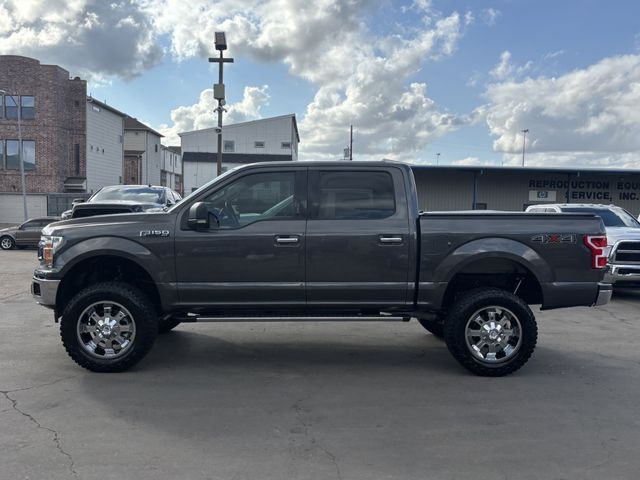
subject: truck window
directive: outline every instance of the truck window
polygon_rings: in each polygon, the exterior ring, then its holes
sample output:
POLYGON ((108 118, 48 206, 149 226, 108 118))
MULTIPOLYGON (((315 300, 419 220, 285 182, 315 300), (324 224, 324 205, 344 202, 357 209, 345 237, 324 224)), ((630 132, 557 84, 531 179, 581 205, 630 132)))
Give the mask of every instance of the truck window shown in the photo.
POLYGON ((294 197, 295 172, 266 172, 246 175, 217 191, 204 200, 208 207, 210 212, 216 216, 220 223, 219 228, 239 228, 261 220, 277 219, 279 220, 295 218, 294 197))
POLYGON ((380 219, 388 217, 395 213, 395 197, 392 176, 386 172, 340 171, 326 172, 319 173, 319 204, 317 214, 317 219, 339 219, 346 220, 369 219, 380 219))

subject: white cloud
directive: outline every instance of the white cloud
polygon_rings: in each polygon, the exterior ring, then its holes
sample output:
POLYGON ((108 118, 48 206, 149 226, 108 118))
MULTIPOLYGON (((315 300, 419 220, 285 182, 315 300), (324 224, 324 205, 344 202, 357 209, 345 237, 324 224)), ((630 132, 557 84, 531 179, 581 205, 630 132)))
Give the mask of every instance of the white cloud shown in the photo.
POLYGON ((317 89, 300 122, 301 158, 338 158, 345 144, 349 125, 353 124, 356 132, 354 150, 358 158, 390 156, 397 158, 410 158, 431 140, 473 120, 473 116, 456 116, 439 107, 428 97, 426 83, 410 83, 409 78, 420 70, 425 62, 438 60, 452 54, 462 33, 463 24, 472 20, 471 15, 462 20, 457 12, 447 16, 431 12, 431 1, 415 1, 409 8, 422 16, 420 28, 393 34, 377 34, 369 31, 362 21, 370 6, 370 0, 326 0, 311 2, 307 0, 231 1, 214 6, 204 1, 148 0, 147 7, 158 13, 155 23, 160 30, 171 36, 173 54, 180 58, 209 55, 213 33, 218 28, 226 31, 231 55, 246 56, 265 62, 284 62, 291 74, 309 81, 317 89))
POLYGON ((491 26, 495 25, 497 21, 502 15, 501 11, 497 9, 493 8, 487 8, 482 11, 481 16, 483 20, 487 25, 491 26))
POLYGON ((519 82, 511 80, 490 85, 485 93, 490 103, 485 107, 487 125, 492 135, 496 138, 493 144, 494 151, 504 152, 506 161, 514 161, 522 147, 522 128, 530 129, 527 138, 527 163, 536 162, 556 165, 566 163, 593 165, 638 165, 640 158, 640 111, 637 107, 640 103, 640 55, 626 55, 607 58, 584 69, 578 69, 556 78, 552 77, 528 78, 519 82))
MULTIPOLYGON (((164 124, 157 129, 165 136, 163 143, 167 145, 180 144, 179 133, 213 127, 217 124, 217 114, 214 110, 217 106, 217 101, 214 100, 212 89, 206 89, 201 92, 197 103, 187 106, 181 106, 171 111, 172 126, 164 124)), ((260 87, 245 87, 242 100, 236 103, 225 106, 227 110, 223 118, 225 125, 261 118, 261 109, 269 102, 268 86, 264 85, 260 87)))
POLYGON ((151 20, 140 9, 137 3, 131 0, 120 0, 109 2, 98 0, 0 0, 0 54, 17 54, 35 57, 44 62, 60 64, 71 70, 73 75, 79 74, 85 78, 96 79, 114 75, 126 78, 132 78, 158 63, 162 55, 162 50, 156 43, 151 20))
POLYGON ((479 157, 472 156, 461 159, 455 160, 448 162, 449 164, 458 165, 481 165, 487 163, 482 161, 479 157))
POLYGON ((521 75, 532 67, 532 62, 528 61, 525 65, 519 66, 511 63, 511 59, 512 55, 510 51, 503 51, 500 56, 500 59, 498 63, 490 73, 495 78, 501 80, 509 79, 521 75))

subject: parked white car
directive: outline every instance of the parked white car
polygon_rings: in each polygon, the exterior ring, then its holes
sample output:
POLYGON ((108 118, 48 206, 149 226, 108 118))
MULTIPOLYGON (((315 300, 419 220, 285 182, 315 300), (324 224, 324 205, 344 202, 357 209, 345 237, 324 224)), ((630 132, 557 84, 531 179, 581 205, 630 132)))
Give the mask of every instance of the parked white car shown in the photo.
POLYGON ((601 217, 605 226, 609 248, 608 263, 608 270, 604 280, 618 287, 627 286, 640 286, 640 223, 636 218, 623 208, 612 205, 586 204, 541 204, 529 206, 525 212, 542 213, 592 213, 601 217))

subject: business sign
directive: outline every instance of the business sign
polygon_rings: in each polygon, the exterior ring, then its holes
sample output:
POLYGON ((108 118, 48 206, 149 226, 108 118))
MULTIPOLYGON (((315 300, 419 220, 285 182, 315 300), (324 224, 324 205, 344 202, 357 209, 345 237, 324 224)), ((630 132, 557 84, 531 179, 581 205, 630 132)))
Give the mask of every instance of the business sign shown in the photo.
POLYGON ((529 190, 529 201, 538 202, 556 202, 556 190, 529 190))

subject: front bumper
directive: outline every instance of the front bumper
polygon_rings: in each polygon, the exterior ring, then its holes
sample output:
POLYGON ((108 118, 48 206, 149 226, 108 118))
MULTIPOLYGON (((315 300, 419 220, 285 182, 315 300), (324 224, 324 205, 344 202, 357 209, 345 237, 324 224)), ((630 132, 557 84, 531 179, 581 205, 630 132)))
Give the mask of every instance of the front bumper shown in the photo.
POLYGON ((41 305, 51 308, 55 308, 58 288, 59 288, 60 280, 45 279, 34 276, 32 280, 31 291, 33 298, 41 305))
POLYGON ((610 300, 612 296, 613 290, 613 286, 608 283, 598 283, 598 292, 594 306, 598 306, 607 304, 610 300))
POLYGON ((620 285, 626 283, 640 285, 640 264, 609 264, 604 280, 607 283, 616 284, 620 285))

